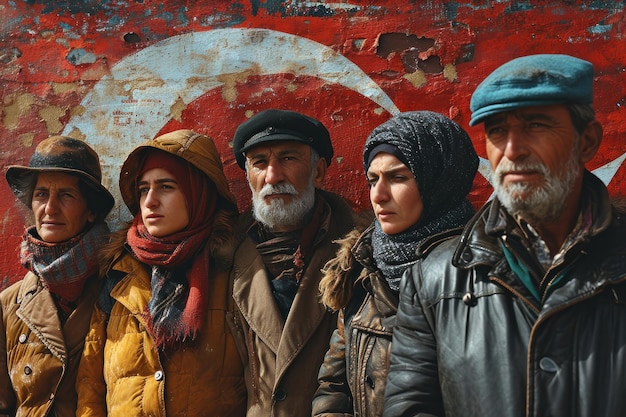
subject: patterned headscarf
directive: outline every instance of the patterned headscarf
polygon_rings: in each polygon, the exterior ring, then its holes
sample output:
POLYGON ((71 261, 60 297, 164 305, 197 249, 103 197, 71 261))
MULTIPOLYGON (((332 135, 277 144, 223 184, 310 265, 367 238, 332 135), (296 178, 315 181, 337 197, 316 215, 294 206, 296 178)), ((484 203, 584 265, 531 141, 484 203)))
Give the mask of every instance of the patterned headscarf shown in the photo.
POLYGON ((424 207, 422 215, 417 224, 402 232, 394 235, 385 235, 376 219, 372 238, 375 261, 385 276, 391 288, 397 290, 402 273, 416 258, 416 248, 425 239, 433 234, 464 225, 475 212, 467 199, 478 167, 478 157, 466 132, 456 123, 441 114, 429 111, 414 111, 398 114, 374 129, 365 143, 363 154, 364 168, 366 173, 376 151, 390 152, 380 145, 390 145, 398 150, 403 157, 399 159, 408 165, 416 180, 424 207))

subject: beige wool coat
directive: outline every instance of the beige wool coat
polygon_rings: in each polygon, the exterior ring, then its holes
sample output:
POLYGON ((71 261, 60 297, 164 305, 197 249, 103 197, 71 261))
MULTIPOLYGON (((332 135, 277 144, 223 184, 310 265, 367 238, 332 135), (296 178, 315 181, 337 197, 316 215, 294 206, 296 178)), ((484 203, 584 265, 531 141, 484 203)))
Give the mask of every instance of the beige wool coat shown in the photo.
MULTIPOLYGON (((288 317, 284 321, 274 300, 268 275, 261 257, 256 249, 256 244, 250 237, 245 237, 236 251, 233 272, 233 297, 239 312, 237 324, 239 345, 245 358, 246 382, 248 393, 247 417, 311 417, 311 400, 317 388, 317 375, 327 349, 331 335, 336 327, 337 315, 328 311, 321 303, 318 285, 322 275, 320 270, 328 260, 334 257, 338 247, 334 242, 354 227, 354 214, 345 201, 336 195, 318 190, 325 198, 331 209, 331 221, 324 239, 315 247, 310 261, 306 267, 288 317)), ((251 221, 249 216, 242 229, 246 231, 251 221)))

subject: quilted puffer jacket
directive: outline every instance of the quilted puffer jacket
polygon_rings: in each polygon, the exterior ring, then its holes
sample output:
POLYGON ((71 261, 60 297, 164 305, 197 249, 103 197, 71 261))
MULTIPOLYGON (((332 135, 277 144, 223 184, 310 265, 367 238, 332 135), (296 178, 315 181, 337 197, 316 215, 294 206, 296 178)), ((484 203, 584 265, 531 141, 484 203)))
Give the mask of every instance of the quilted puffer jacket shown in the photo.
POLYGON ((196 340, 173 352, 163 353, 157 350, 153 339, 147 329, 143 314, 151 296, 149 269, 126 251, 113 265, 106 286, 112 286, 109 299, 111 305, 107 307, 107 297, 101 297, 91 319, 91 328, 87 336, 77 378, 78 404, 77 416, 140 417, 236 417, 245 415, 247 397, 241 357, 232 336, 233 308, 228 268, 222 268, 213 261, 209 280, 208 315, 196 340), (111 280, 115 276, 122 278, 111 280))

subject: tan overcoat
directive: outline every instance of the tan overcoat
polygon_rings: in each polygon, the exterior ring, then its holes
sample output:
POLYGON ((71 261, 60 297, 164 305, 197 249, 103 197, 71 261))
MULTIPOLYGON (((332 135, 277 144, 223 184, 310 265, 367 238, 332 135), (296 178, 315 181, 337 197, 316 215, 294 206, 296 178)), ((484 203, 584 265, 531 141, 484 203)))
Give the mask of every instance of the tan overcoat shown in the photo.
POLYGON ((311 400, 317 388, 317 375, 327 349, 331 335, 336 327, 337 316, 326 309, 320 302, 319 285, 321 269, 328 260, 334 257, 338 247, 334 242, 354 227, 354 215, 351 209, 339 196, 320 190, 331 209, 331 220, 326 235, 316 247, 310 261, 306 267, 297 293, 286 322, 282 317, 275 302, 264 264, 253 240, 248 237, 244 238, 236 251, 233 271, 234 283, 233 296, 240 313, 238 324, 240 329, 239 344, 246 358, 246 383, 248 390, 248 417, 311 417, 311 400))

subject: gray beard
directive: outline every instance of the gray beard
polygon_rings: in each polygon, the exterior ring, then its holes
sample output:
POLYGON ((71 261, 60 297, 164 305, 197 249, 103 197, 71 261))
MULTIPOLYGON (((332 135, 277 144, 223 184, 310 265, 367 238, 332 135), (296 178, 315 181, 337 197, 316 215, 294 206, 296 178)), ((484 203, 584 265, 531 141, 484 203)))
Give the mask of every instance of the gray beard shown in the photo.
POLYGON ((309 184, 301 195, 297 195, 297 191, 293 185, 285 182, 275 185, 266 184, 257 194, 253 191, 252 201, 254 219, 272 229, 281 228, 296 228, 302 224, 306 216, 313 207, 315 199, 315 188, 313 185, 313 177, 312 175, 309 184), (263 198, 274 193, 287 193, 292 195, 292 201, 287 203, 280 199, 272 199, 269 204, 263 198))
POLYGON ((494 189, 498 199, 511 215, 520 217, 530 223, 541 223, 558 219, 566 203, 566 198, 570 193, 579 174, 580 167, 578 146, 574 146, 569 158, 563 167, 559 175, 551 173, 546 166, 538 162, 528 162, 514 163, 507 159, 503 159, 496 168, 494 178, 494 189), (542 186, 534 187, 526 183, 515 183, 506 186, 502 184, 502 172, 514 168, 521 169, 530 169, 540 171, 544 176, 545 181, 542 186))

